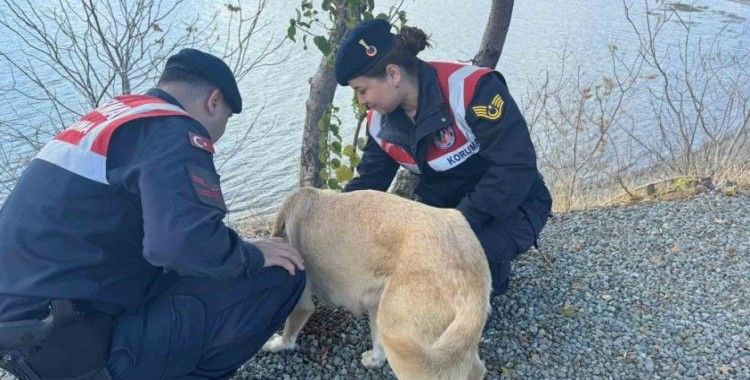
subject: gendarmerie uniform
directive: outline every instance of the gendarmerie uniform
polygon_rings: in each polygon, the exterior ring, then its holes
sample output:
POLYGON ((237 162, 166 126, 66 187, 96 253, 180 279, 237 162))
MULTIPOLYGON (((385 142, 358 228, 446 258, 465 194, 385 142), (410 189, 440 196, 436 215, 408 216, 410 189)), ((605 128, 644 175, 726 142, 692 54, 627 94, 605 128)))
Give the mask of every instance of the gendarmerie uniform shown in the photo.
MULTIPOLYGON (((507 290, 511 260, 534 245, 551 212, 551 197, 536 166, 536 157, 527 126, 500 73, 494 70, 455 63, 418 61, 419 98, 417 112, 413 123, 400 107, 386 115, 372 110, 368 112, 367 121, 368 142, 365 147, 362 160, 357 169, 359 175, 346 185, 345 191, 366 189, 387 190, 400 166, 416 174, 421 178, 415 193, 421 202, 437 207, 456 208, 462 212, 481 242, 489 261, 495 295, 507 290)), ((370 20, 362 23, 348 35, 340 48, 336 63, 336 74, 339 84, 344 85, 370 68, 392 48, 395 36, 390 33, 390 25, 382 20, 370 20)))
MULTIPOLYGON (((150 379, 184 376, 226 378, 254 354, 286 318, 304 289, 304 271, 292 277, 283 267, 265 267, 261 251, 222 223, 227 212, 213 160, 213 145, 206 128, 188 115, 176 99, 163 90, 153 89, 142 95, 123 95, 105 103, 57 135, 34 157, 0 211, 0 322, 46 318, 51 299, 71 300, 80 313, 112 319, 111 346, 107 367, 113 378, 150 379)), ((182 70, 205 78, 217 85, 235 114, 241 112, 241 99, 232 73, 220 59, 194 49, 186 49, 169 59, 164 70, 182 70)), ((42 367, 56 358, 40 360, 42 367)), ((72 348, 81 342, 70 342, 72 348)))

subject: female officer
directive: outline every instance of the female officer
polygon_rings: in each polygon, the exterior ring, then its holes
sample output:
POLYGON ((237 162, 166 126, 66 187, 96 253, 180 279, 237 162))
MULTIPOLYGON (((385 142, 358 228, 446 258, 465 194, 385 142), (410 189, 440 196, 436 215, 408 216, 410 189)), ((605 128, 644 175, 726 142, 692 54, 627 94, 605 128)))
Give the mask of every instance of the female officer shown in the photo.
POLYGON ((359 175, 346 186, 344 191, 367 189, 386 191, 400 166, 418 175, 421 181, 415 191, 421 202, 437 207, 456 208, 461 211, 482 244, 488 259, 492 275, 494 295, 507 291, 511 260, 534 244, 550 213, 551 197, 537 168, 535 153, 526 123, 508 90, 503 76, 495 70, 447 62, 425 62, 416 57, 428 45, 425 33, 417 28, 403 27, 397 36, 390 32, 391 25, 383 19, 363 21, 345 37, 338 51, 335 64, 336 79, 339 84, 352 86, 359 102, 368 108, 368 142, 365 147, 362 161, 357 168, 359 175))

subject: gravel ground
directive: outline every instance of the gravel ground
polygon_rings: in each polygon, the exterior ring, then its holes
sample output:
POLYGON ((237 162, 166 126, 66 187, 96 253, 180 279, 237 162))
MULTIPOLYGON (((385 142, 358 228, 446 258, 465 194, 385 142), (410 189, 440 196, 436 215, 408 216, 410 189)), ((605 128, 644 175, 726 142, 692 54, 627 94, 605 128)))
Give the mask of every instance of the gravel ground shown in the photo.
MULTIPOLYGON (((747 194, 730 197, 710 193, 686 200, 641 204, 558 215, 549 222, 540 241, 540 250, 533 250, 516 259, 510 291, 492 301, 493 312, 484 335, 480 353, 488 368, 488 378, 550 379, 555 378, 707 378, 750 379, 750 198, 747 194)), ((388 366, 375 370, 363 368, 359 362, 360 354, 369 348, 370 342, 366 320, 341 310, 321 308, 311 319, 300 337, 298 350, 279 354, 260 353, 239 370, 234 379, 377 379, 394 377, 388 366)))
MULTIPOLYGON (((493 313, 484 334, 480 353, 488 368, 488 378, 550 379, 555 378, 709 378, 750 379, 750 197, 746 194, 733 197, 711 194, 684 200, 641 204, 557 215, 547 226, 540 241, 540 250, 532 250, 516 260, 510 291, 492 300, 493 313)), ((258 354, 237 373, 235 379, 365 379, 394 378, 389 366, 376 370, 364 369, 359 362, 360 355, 370 344, 366 319, 339 310, 319 309, 304 329, 296 351, 279 354, 258 354)))

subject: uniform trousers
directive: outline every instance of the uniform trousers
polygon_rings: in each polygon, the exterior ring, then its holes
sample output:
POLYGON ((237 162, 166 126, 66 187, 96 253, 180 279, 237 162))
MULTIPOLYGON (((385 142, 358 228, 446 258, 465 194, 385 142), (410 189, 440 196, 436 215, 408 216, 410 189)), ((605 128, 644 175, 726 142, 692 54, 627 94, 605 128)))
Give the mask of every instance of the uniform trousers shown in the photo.
POLYGON ((247 277, 220 280, 165 274, 156 281, 147 302, 140 308, 117 318, 111 346, 108 369, 113 379, 165 379, 169 378, 194 379, 228 379, 240 366, 254 355, 274 332, 279 329, 297 302, 304 288, 305 276, 304 271, 298 271, 295 276, 290 276, 286 270, 280 267, 268 267, 260 270, 247 277))

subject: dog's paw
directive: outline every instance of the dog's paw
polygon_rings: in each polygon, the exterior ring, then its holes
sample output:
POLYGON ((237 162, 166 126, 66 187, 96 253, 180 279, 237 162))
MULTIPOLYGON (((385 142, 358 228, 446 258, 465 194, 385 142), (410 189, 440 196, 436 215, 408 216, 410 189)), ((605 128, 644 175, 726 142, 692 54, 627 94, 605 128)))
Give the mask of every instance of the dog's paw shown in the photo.
POLYGON ((296 348, 295 342, 285 342, 280 334, 275 334, 263 345, 262 349, 263 351, 272 352, 276 353, 283 350, 288 350, 296 348))
POLYGON ((362 365, 368 368, 376 368, 381 367, 386 363, 386 359, 382 350, 371 350, 364 352, 361 356, 361 361, 362 365))

